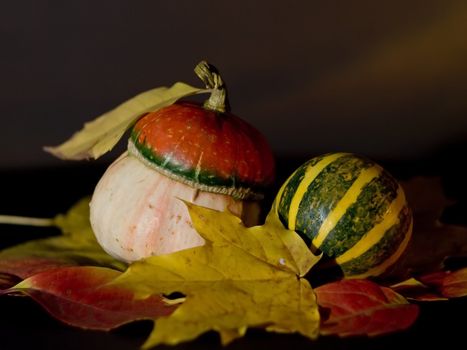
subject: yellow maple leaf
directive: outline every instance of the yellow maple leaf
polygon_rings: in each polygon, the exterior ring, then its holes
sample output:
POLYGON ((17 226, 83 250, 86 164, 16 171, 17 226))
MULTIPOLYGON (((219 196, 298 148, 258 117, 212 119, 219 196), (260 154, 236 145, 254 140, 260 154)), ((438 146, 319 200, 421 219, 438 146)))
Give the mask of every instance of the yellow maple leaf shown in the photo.
POLYGON ((148 348, 161 344, 175 344, 193 339, 205 332, 212 330, 219 332, 223 345, 243 335, 248 327, 263 327, 269 331, 290 333, 296 332, 313 339, 318 336, 320 318, 314 293, 309 283, 303 277, 320 258, 311 253, 305 243, 295 232, 285 229, 275 215, 269 215, 264 226, 246 228, 238 218, 227 212, 219 212, 187 203, 195 228, 206 241, 204 246, 190 249, 167 255, 153 257, 133 263, 123 275, 113 282, 131 287, 139 297, 144 298, 154 294, 182 292, 187 298, 174 313, 167 317, 157 319, 155 327, 143 347, 148 348))

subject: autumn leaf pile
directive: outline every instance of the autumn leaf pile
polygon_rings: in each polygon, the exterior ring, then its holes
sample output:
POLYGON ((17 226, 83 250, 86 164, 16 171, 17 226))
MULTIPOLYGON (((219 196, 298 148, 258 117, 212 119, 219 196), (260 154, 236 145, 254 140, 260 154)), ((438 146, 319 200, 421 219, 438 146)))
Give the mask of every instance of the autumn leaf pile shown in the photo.
MULTIPOLYGON (((4 295, 28 295, 39 303, 53 316, 70 325, 87 329, 110 330, 126 323, 144 319, 154 320, 156 325, 143 346, 148 349, 159 344, 175 344, 191 340, 208 331, 218 331, 222 343, 226 344, 245 334, 248 328, 262 328, 270 332, 298 333, 311 339, 324 335, 348 336, 353 335, 373 336, 405 329, 411 326, 418 316, 420 302, 467 296, 467 268, 451 271, 443 270, 443 261, 449 254, 465 255, 467 248, 467 229, 457 226, 443 225, 434 220, 426 220, 441 208, 419 204, 415 197, 415 216, 426 217, 419 226, 423 231, 415 231, 412 245, 403 259, 393 270, 391 279, 377 281, 350 279, 337 280, 323 284, 311 285, 320 257, 312 254, 297 233, 285 229, 274 215, 269 215, 264 225, 247 228, 233 215, 187 204, 194 226, 206 241, 206 245, 167 255, 147 258, 127 266, 107 255, 96 242, 88 221, 88 197, 76 204, 67 214, 57 216, 53 222, 63 231, 62 235, 28 242, 0 251, 0 293, 4 295), (430 259, 417 253, 420 244, 433 253, 430 259)), ((406 185, 408 195, 416 195, 421 187, 432 185, 433 179, 418 179, 406 185)))
MULTIPOLYGON (((314 340, 320 335, 351 336, 374 336, 406 329, 417 320, 420 302, 467 296, 467 268, 450 271, 444 261, 450 256, 467 257, 467 227, 441 224, 438 220, 446 202, 437 178, 415 180, 403 185, 414 212, 415 227, 412 241, 403 257, 384 278, 375 281, 364 279, 320 279, 319 256, 313 255, 299 235, 284 228, 274 213, 268 216, 264 225, 246 228, 238 218, 226 212, 219 212, 186 203, 196 230, 207 242, 203 246, 137 261, 128 266, 106 254, 96 241, 89 222, 89 197, 80 201, 64 215, 59 215, 51 221, 63 233, 59 236, 34 240, 0 251, 0 293, 2 297, 24 295, 30 296, 54 317, 72 326, 106 331, 137 320, 153 320, 156 325, 143 346, 149 348, 162 344, 176 344, 191 340, 209 331, 216 331, 224 345, 244 335, 249 328, 260 328, 270 332, 297 333, 314 340)), ((59 147, 48 148, 49 152, 66 159, 97 158, 112 148, 128 128, 141 114, 170 104, 182 97, 208 91, 179 83, 169 88, 158 88, 142 94, 87 124, 83 130, 59 147)))

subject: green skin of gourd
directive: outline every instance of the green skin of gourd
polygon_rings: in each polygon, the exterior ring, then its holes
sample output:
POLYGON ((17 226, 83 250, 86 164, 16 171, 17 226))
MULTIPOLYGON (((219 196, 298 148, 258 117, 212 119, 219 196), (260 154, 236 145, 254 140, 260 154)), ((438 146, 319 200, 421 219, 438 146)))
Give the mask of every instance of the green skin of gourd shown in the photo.
MULTIPOLYGON (((295 230, 308 242, 313 241, 322 225, 345 194, 364 171, 373 168, 378 169, 380 175, 376 177, 363 186, 355 202, 348 206, 345 212, 340 218, 319 247, 311 245, 312 249, 322 251, 328 259, 333 259, 343 254, 361 240, 368 231, 384 219, 388 214, 388 208, 397 196, 398 190, 402 191, 398 183, 390 174, 370 160, 363 157, 351 154, 343 154, 322 169, 316 177, 308 186, 301 200, 296 216, 295 230)), ((394 217, 394 222, 379 241, 367 249, 365 253, 339 266, 345 276, 359 276, 382 264, 394 255, 402 244, 406 244, 407 237, 411 232, 412 215, 405 201, 398 215, 394 217)), ((334 154, 328 154, 311 159, 296 170, 283 186, 275 201, 276 212, 284 225, 289 228, 290 205, 300 183, 304 180, 307 170, 320 164, 334 154)), ((379 270, 377 274, 384 272, 379 270)))

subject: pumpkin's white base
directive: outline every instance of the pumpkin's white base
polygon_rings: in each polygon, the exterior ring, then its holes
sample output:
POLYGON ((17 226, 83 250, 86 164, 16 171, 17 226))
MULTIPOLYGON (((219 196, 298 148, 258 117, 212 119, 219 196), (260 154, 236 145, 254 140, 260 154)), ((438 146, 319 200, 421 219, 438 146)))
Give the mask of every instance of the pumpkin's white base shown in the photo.
POLYGON ((145 165, 141 161, 125 152, 121 157, 111 164, 96 186, 90 205, 90 219, 93 230, 99 243, 107 253, 122 261, 130 262, 153 255, 167 254, 180 250, 203 245, 204 241, 193 228, 187 208, 183 201, 187 201, 202 206, 222 211, 227 209, 235 215, 242 218, 248 226, 257 224, 259 217, 259 205, 255 202, 234 200, 231 196, 201 191, 171 179, 145 165))

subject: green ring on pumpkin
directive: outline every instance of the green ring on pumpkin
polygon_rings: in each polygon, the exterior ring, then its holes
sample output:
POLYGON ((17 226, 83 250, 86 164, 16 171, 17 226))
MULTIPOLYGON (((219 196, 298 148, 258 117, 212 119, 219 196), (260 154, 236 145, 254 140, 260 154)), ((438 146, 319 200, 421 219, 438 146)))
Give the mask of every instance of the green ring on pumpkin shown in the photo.
POLYGON ((170 161, 170 158, 158 156, 147 144, 138 142, 138 133, 132 130, 130 138, 128 142, 128 153, 141 161, 147 166, 157 171, 170 178, 200 190, 213 193, 225 194, 239 200, 261 200, 264 196, 262 192, 262 187, 257 185, 238 180, 235 176, 228 178, 222 178, 211 172, 204 170, 197 171, 195 168, 187 168, 180 164, 170 161))

